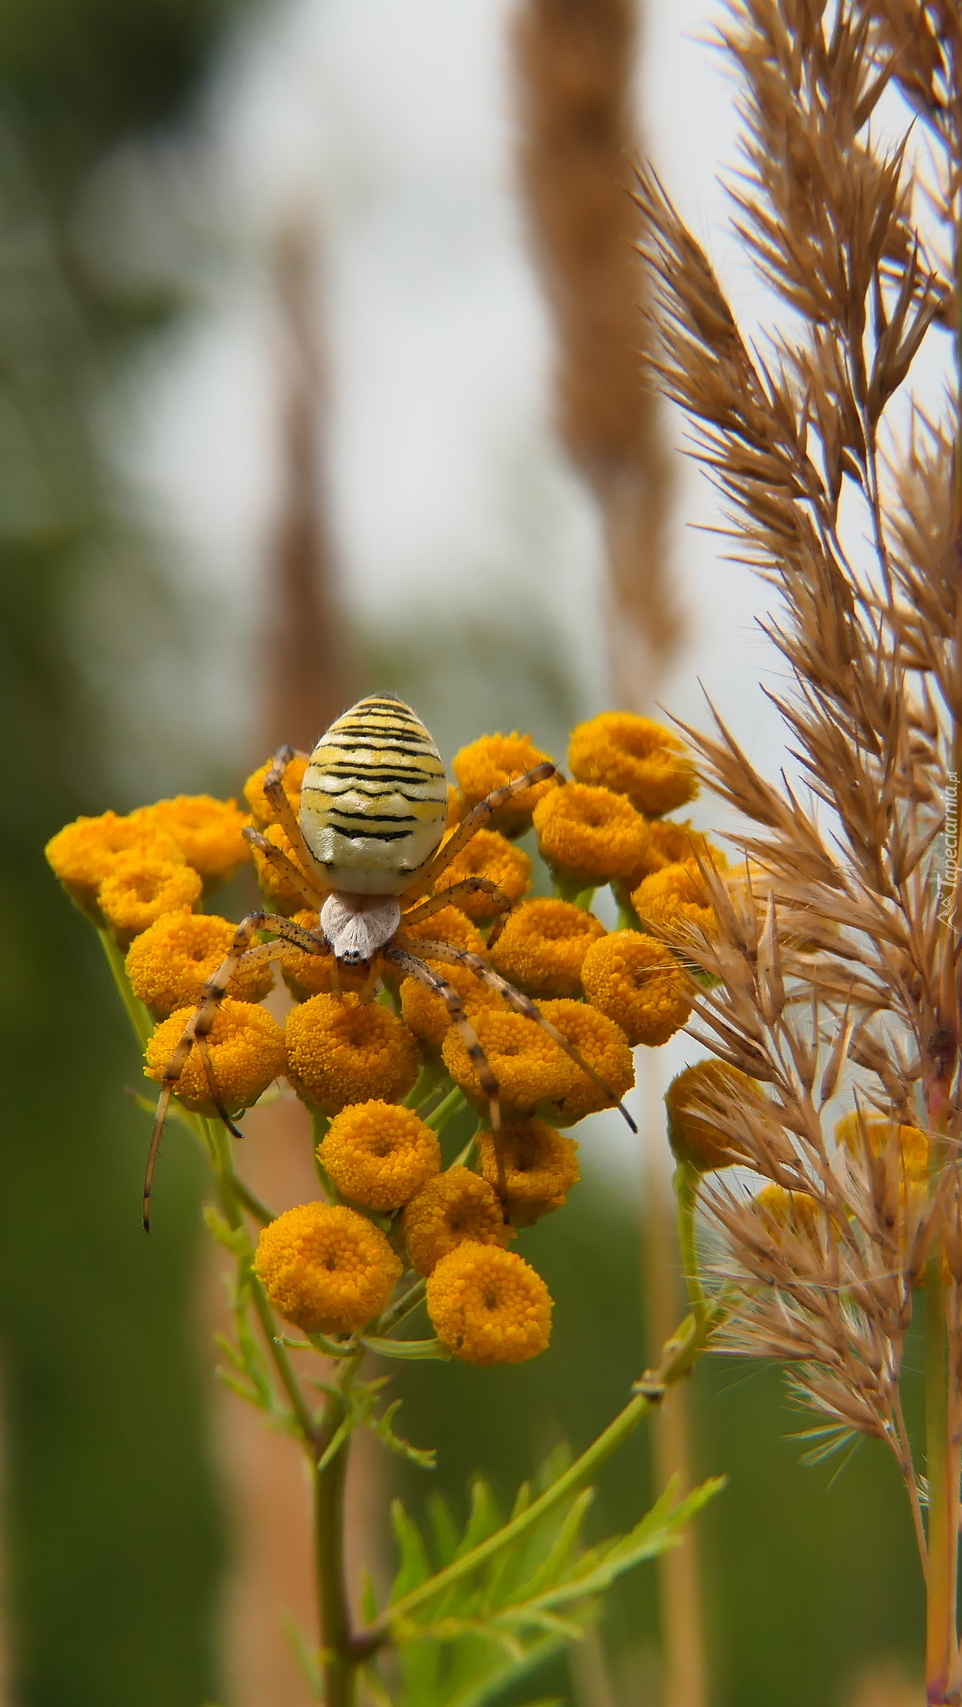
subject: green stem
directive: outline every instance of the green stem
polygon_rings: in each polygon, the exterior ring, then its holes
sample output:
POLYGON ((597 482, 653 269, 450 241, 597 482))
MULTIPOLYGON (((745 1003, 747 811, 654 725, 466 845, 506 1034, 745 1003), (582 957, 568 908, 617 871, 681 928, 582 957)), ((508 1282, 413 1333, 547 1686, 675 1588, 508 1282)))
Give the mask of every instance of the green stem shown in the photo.
POLYGON ((455 1086, 445 1097, 435 1110, 425 1118, 425 1124, 433 1130, 437 1131, 456 1112, 466 1105, 466 1100, 459 1086, 455 1086))
POLYGON ((949 1473, 949 1461, 947 1340, 944 1308, 941 1243, 928 1261, 926 1276, 925 1374, 926 1430, 926 1470, 928 1482, 928 1562, 926 1664, 927 1700, 931 1707, 946 1702, 950 1668, 956 1645, 955 1587, 957 1540, 949 1521, 953 1503, 949 1473))
POLYGON ((674 1175, 673 1182, 678 1208, 678 1232, 682 1267, 690 1303, 697 1320, 704 1320, 708 1304, 700 1274, 697 1247, 695 1222, 698 1187, 702 1176, 690 1162, 679 1162, 674 1175))
POLYGON ((380 1337, 385 1337, 421 1303, 426 1293, 426 1280, 420 1279, 413 1284, 395 1303, 386 1310, 377 1325, 377 1332, 380 1337))
POLYGON ((154 1023, 146 1007, 134 994, 126 971, 125 956, 109 932, 98 928, 97 933, 110 971, 137 1038, 143 1049, 154 1031, 154 1023))
POLYGON ((314 1468, 314 1533, 319 1626, 321 1650, 322 1699, 326 1707, 354 1707, 359 1656, 353 1643, 345 1571, 344 1546, 344 1504, 350 1439, 346 1439, 323 1469, 320 1464, 347 1416, 347 1392, 358 1367, 354 1361, 344 1371, 338 1388, 330 1394, 318 1440, 314 1468))
POLYGON ((693 1314, 682 1323, 673 1339, 664 1347, 661 1363, 638 1382, 635 1395, 603 1432, 542 1496, 484 1541, 383 1611, 355 1640, 355 1651, 365 1657, 388 1640, 391 1624, 409 1617, 415 1610, 516 1542, 556 1507, 589 1482, 599 1467, 628 1437, 673 1384, 688 1375, 712 1333, 727 1313, 719 1302, 699 1322, 693 1314))

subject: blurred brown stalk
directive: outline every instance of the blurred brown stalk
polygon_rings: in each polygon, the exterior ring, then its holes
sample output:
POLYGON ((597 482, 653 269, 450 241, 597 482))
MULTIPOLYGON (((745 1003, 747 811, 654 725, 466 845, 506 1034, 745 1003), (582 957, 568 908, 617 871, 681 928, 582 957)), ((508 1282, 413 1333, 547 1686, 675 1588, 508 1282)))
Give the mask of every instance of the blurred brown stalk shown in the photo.
MULTIPOLYGON (((644 232, 641 215, 626 189, 639 141, 633 114, 639 21, 634 0, 521 0, 514 22, 520 172, 527 218, 540 275, 555 323, 556 421, 564 446, 597 499, 604 531, 607 563, 609 655, 614 702, 638 710, 649 710, 658 680, 675 655, 683 631, 669 581, 666 546, 672 470, 659 398, 642 384, 638 351, 647 331, 639 305, 646 285, 634 249, 644 232)), ((706 1697, 694 1540, 660 1560, 665 1707, 703 1707, 706 1697)), ((658 1097, 646 1112, 645 1285, 646 1336, 652 1358, 675 1325, 677 1243, 655 1135, 665 1126, 658 1097)), ((675 1474, 690 1484, 686 1397, 680 1388, 655 1419, 653 1437, 658 1483, 675 1474)), ((584 1707, 603 1707, 604 1691, 596 1657, 594 1673, 575 1676, 584 1707)))
POLYGON ((681 626, 666 572, 665 539, 670 477, 665 423, 657 396, 642 387, 638 353, 646 326, 638 305, 645 287, 633 248, 643 233, 640 213, 625 190, 639 145, 632 114, 638 26, 634 0, 522 0, 515 15, 514 38, 521 184, 534 252, 555 325, 557 424, 566 449, 596 497, 603 522, 608 568, 612 676, 616 703, 642 711, 650 705, 656 681, 679 644, 681 626))

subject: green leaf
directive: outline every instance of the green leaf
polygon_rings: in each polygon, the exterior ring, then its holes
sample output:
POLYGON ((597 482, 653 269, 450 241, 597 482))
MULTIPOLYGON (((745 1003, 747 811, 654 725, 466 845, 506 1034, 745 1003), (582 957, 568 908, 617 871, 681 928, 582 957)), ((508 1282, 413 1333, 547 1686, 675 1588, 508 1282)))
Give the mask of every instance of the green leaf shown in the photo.
POLYGON ((379 1418, 373 1421, 372 1426, 379 1439, 391 1450, 407 1459, 421 1468, 434 1469, 436 1462, 436 1453, 434 1448, 420 1449, 415 1447, 401 1436, 394 1434, 392 1426, 393 1418, 403 1402, 399 1399, 391 1404, 379 1418))

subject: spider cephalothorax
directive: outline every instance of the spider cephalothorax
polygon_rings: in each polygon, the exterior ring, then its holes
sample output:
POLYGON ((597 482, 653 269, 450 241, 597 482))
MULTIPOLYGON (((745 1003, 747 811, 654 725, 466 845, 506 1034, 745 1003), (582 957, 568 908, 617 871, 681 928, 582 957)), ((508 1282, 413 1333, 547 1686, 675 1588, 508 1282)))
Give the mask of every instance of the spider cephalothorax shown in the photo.
POLYGON ((145 1186, 144 1219, 147 1226, 154 1166, 170 1100, 192 1049, 199 1050, 214 1105, 230 1130, 236 1132, 215 1079, 208 1040, 219 1006, 238 967, 283 957, 291 945, 309 954, 333 956, 335 967, 369 969, 361 999, 373 998, 385 962, 440 995, 461 1036, 487 1098, 502 1202, 507 1198, 500 1140, 499 1086, 456 989, 420 958, 463 965, 517 1011, 538 1023, 614 1101, 618 1099, 576 1048, 546 1019, 532 1001, 492 969, 481 955, 445 942, 409 935, 407 931, 467 894, 484 894, 496 920, 487 943, 491 947, 511 904, 494 883, 481 876, 467 877, 439 892, 437 880, 482 827, 514 797, 549 779, 564 780, 548 760, 496 789, 473 807, 442 846, 447 814, 447 779, 436 745, 414 711, 394 695, 382 693, 358 701, 324 733, 310 757, 302 781, 300 811, 296 813, 283 783, 294 751, 281 748, 264 783, 264 793, 290 847, 291 856, 254 828, 243 832, 273 870, 319 918, 315 931, 273 911, 252 912, 238 925, 230 952, 206 985, 164 1073, 145 1186), (273 940, 254 943, 260 932, 270 932, 273 940))

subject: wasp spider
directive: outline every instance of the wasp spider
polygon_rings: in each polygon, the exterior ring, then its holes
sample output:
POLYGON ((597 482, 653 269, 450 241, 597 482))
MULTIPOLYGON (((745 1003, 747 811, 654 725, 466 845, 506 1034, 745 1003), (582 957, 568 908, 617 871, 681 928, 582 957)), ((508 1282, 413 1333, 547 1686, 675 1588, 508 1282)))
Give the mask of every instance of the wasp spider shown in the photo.
POLYGON ((165 1071, 148 1161, 143 1215, 147 1226, 155 1163, 170 1101, 192 1048, 199 1051, 215 1106, 228 1128, 239 1136, 220 1096, 207 1042, 219 1005, 238 966, 282 957, 289 943, 308 953, 330 955, 343 967, 370 969, 362 994, 373 997, 383 961, 441 996, 473 1062, 488 1102, 502 1204, 507 1197, 500 1133, 499 1086, 456 990, 420 957, 464 965, 519 1012, 533 1020, 613 1099, 634 1131, 634 1121, 595 1070, 524 994, 489 967, 481 956, 448 943, 407 935, 407 927, 421 923, 460 896, 484 891, 496 916, 491 941, 512 904, 490 880, 471 876, 439 892, 435 886, 449 864, 487 821, 518 793, 560 772, 548 761, 494 791, 472 809, 442 847, 447 809, 447 779, 435 742, 413 710, 393 694, 381 693, 360 700, 331 725, 312 752, 303 780, 298 817, 284 788, 284 773, 295 752, 281 748, 263 786, 265 794, 301 865, 253 828, 243 832, 310 909, 320 913, 316 932, 276 913, 253 911, 238 925, 229 954, 206 985, 165 1071), (253 944, 259 932, 271 932, 274 940, 253 944))

